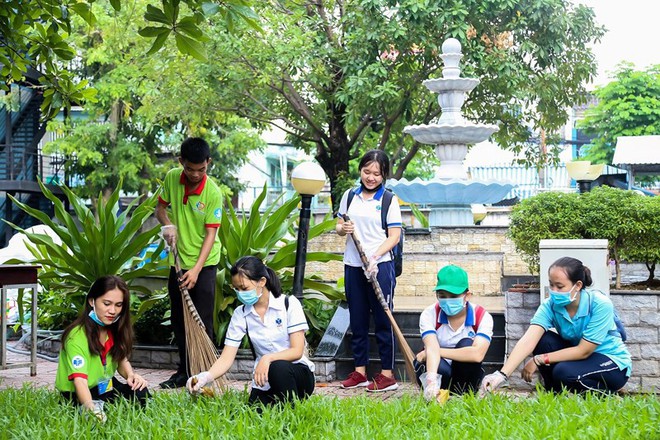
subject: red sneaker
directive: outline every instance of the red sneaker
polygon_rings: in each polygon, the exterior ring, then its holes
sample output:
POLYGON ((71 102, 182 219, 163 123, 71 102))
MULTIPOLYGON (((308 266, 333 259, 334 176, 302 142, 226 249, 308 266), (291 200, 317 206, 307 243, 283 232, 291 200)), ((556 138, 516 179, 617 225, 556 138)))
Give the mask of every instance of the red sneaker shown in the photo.
POLYGON ((380 373, 375 376, 373 380, 367 387, 367 392, 381 392, 395 390, 398 388, 398 384, 394 378, 385 376, 380 373))
POLYGON ((341 382, 341 387, 345 389, 351 389, 359 387, 364 387, 369 385, 369 382, 366 376, 356 371, 352 371, 348 376, 347 379, 341 382))

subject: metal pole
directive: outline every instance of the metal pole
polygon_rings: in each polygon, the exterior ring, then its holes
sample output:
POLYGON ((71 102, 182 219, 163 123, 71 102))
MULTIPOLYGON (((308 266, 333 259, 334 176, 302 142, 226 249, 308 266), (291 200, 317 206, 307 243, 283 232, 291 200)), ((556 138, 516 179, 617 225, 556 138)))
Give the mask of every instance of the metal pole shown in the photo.
POLYGON ((302 301, 303 295, 303 284, 305 268, 307 247, 308 235, 311 212, 311 201, 313 196, 311 195, 301 194, 302 200, 300 216, 297 243, 295 265, 293 284, 293 295, 297 298, 302 301))
POLYGON ((591 181, 587 180, 578 180, 577 183, 578 187, 578 191, 580 194, 585 193, 590 191, 591 187, 591 181))

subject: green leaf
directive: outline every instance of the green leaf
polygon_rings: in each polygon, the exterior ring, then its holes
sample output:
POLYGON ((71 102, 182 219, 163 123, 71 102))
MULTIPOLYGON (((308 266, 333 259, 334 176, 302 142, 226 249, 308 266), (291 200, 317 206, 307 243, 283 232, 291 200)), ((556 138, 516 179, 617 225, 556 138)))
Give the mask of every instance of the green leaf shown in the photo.
POLYGON ((195 58, 201 61, 207 61, 206 52, 203 46, 198 41, 191 38, 183 35, 179 33, 175 33, 175 40, 177 47, 181 53, 190 55, 195 58))
POLYGON ((214 15, 218 13, 220 9, 220 7, 217 3, 209 2, 206 2, 202 3, 202 9, 203 13, 205 16, 209 16, 214 15))
POLYGON ((140 36, 150 38, 157 37, 162 34, 166 34, 166 37, 171 31, 171 29, 164 27, 147 26, 141 29, 137 32, 140 36))
POLYGON ((147 55, 151 55, 159 51, 164 45, 171 31, 167 28, 167 32, 164 32, 158 35, 155 39, 151 47, 147 53, 147 55))
POLYGON ((90 26, 94 26, 96 23, 96 18, 93 13, 91 9, 91 5, 82 2, 80 3, 75 3, 69 7, 77 13, 80 17, 84 19, 86 23, 90 26))
POLYGON ((145 21, 152 21, 172 26, 174 24, 172 20, 167 17, 163 11, 149 4, 144 15, 145 21))

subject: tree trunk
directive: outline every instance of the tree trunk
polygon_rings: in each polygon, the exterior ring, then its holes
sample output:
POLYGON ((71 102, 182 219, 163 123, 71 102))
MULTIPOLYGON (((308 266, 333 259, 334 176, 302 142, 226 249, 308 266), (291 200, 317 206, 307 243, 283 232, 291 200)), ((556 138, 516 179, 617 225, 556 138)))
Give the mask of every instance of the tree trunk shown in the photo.
POLYGON ((338 208, 341 195, 337 195, 335 191, 338 177, 344 173, 348 173, 350 156, 349 148, 347 139, 339 139, 330 137, 330 145, 325 145, 321 142, 317 142, 317 153, 315 157, 325 172, 330 182, 331 190, 331 195, 332 209, 335 210, 338 208))
POLYGON ((654 263, 646 263, 646 266, 649 271, 649 276, 647 280, 647 287, 651 288, 653 285, 655 268, 656 264, 654 263))

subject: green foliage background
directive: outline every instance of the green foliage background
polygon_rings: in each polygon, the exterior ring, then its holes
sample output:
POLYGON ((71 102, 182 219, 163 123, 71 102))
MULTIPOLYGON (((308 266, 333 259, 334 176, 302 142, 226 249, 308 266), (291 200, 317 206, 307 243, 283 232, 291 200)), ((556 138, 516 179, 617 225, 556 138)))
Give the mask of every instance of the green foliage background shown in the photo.
POLYGON ((579 127, 584 129, 586 133, 595 135, 591 145, 585 148, 585 158, 595 163, 612 163, 617 138, 621 136, 631 136, 656 135, 660 134, 660 65, 651 66, 642 71, 635 70, 633 65, 629 63, 622 63, 618 67, 611 82, 596 89, 594 95, 598 99, 598 103, 586 111, 585 118, 579 123, 579 127))

